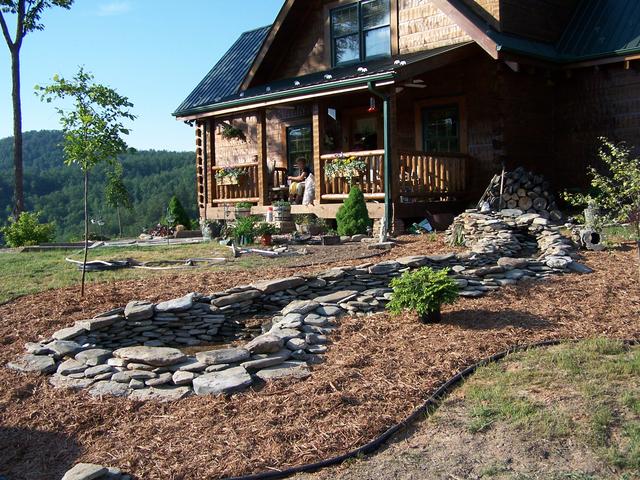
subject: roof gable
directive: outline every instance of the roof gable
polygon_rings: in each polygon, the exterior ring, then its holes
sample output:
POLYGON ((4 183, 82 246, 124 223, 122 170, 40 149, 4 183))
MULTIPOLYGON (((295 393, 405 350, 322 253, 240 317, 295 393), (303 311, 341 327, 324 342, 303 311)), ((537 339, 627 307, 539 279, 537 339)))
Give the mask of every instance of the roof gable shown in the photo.
POLYGON ((198 85, 180 105, 176 110, 174 115, 211 103, 233 95, 237 94, 272 26, 267 26, 243 33, 233 45, 215 65, 198 85))

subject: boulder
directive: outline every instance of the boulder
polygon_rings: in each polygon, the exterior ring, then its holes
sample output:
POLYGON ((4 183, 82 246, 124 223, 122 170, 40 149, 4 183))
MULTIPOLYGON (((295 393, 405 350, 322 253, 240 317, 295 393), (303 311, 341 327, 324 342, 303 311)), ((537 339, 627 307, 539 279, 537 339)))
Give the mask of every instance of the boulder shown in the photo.
POLYGON ((255 338, 243 347, 253 354, 272 353, 280 351, 284 344, 284 340, 276 335, 266 333, 255 338))
POLYGON ((14 362, 9 362, 7 365, 8 368, 14 370, 27 373, 37 373, 46 374, 54 372, 56 369, 56 364, 53 358, 48 356, 27 354, 22 356, 14 362))
POLYGON ((288 277, 290 278, 285 278, 273 280, 267 280, 253 283, 251 286, 265 294, 269 294, 284 290, 293 289, 300 286, 305 284, 305 279, 298 277, 288 277))
POLYGON ((250 355, 249 351, 244 348, 231 348, 227 349, 223 349, 201 352, 196 353, 196 357, 197 361, 203 364, 208 365, 228 364, 241 362, 249 359, 250 355))
POLYGON ((253 382, 251 377, 244 367, 240 366, 217 372, 209 373, 201 376, 193 380, 193 386, 194 390, 197 395, 216 395, 233 393, 249 387, 253 382))
POLYGON ((292 361, 288 361, 278 365, 260 370, 254 375, 264 381, 268 381, 286 378, 296 378, 300 379, 305 378, 311 375, 311 372, 308 366, 305 362, 292 361))
POLYGON ((133 346, 135 347, 127 347, 119 349, 113 352, 114 357, 120 358, 129 362, 142 363, 156 367, 160 367, 172 365, 183 362, 187 356, 177 349, 164 347, 133 346))
POLYGON ((149 319, 153 317, 154 310, 154 306, 152 303, 145 301, 131 301, 126 305, 124 313, 127 320, 132 321, 140 321, 149 319))
POLYGON ((108 469, 100 465, 84 463, 81 463, 76 465, 71 469, 65 473, 61 480, 94 480, 109 474, 108 469))
POLYGON ((190 309, 193 305, 194 292, 184 296, 184 297, 163 302, 160 303, 155 306, 155 311, 160 313, 171 312, 182 312, 190 309))

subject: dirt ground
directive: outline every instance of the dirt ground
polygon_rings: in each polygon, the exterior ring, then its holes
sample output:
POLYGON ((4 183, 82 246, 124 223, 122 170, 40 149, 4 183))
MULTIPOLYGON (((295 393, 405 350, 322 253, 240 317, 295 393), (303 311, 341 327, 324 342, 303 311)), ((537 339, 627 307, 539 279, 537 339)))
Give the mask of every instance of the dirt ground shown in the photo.
MULTIPOLYGON (((411 316, 378 315, 343 320, 339 331, 333 336, 326 363, 314 368, 314 374, 305 381, 281 381, 229 398, 195 397, 171 404, 138 403, 120 399, 93 400, 84 394, 53 390, 45 379, 0 369, 0 472, 12 480, 58 479, 72 465, 81 461, 114 465, 142 480, 219 478, 294 466, 342 454, 370 440, 406 416, 445 379, 476 360, 513 345, 553 338, 582 338, 591 337, 640 338, 640 296, 633 250, 585 254, 585 262, 597 271, 589 276, 574 275, 507 288, 479 300, 463 299, 446 309, 442 325, 421 325, 411 316)), ((22 352, 23 344, 79 320, 134 299, 165 300, 195 290, 205 293, 263 278, 273 278, 327 268, 328 263, 321 266, 292 268, 259 268, 213 275, 206 272, 91 286, 86 300, 79 301, 75 287, 24 297, 0 307, 0 364, 4 364, 22 352)), ((452 250, 423 237, 406 242, 380 259, 452 250)))

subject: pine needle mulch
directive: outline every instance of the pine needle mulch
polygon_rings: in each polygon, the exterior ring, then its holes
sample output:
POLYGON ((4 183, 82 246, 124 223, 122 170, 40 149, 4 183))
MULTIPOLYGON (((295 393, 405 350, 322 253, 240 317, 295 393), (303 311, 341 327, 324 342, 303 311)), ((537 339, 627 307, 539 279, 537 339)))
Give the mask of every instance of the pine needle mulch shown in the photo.
MULTIPOLYGON (((550 339, 605 336, 617 338, 640 338, 640 289, 637 282, 637 262, 631 250, 587 254, 585 260, 597 273, 583 276, 572 275, 505 289, 479 300, 463 300, 446 309, 442 325, 420 325, 412 317, 381 315, 344 320, 338 332, 333 337, 326 363, 315 368, 312 376, 304 381, 281 381, 229 398, 194 397, 174 404, 136 403, 120 399, 95 400, 82 393, 55 391, 44 379, 0 370, 0 472, 13 480, 59 479, 69 467, 80 461, 116 466, 140 479, 192 479, 215 478, 283 468, 328 458, 363 444, 407 416, 439 384, 473 361, 514 345, 550 339)), ((90 312, 89 305, 64 306, 65 290, 23 299, 0 308, 0 338, 6 343, 0 351, 0 363, 4 364, 21 351, 23 343, 90 312)), ((115 286, 105 294, 103 306, 122 303, 122 295, 144 291, 147 286, 115 286)), ((211 279, 211 284, 219 288, 236 279, 211 279)), ((246 278, 256 278, 256 271, 246 272, 246 278)), ((159 287, 159 297, 169 291, 159 287)), ((199 278, 189 283, 196 289, 199 278)), ((283 272, 269 272, 270 277, 283 272)))

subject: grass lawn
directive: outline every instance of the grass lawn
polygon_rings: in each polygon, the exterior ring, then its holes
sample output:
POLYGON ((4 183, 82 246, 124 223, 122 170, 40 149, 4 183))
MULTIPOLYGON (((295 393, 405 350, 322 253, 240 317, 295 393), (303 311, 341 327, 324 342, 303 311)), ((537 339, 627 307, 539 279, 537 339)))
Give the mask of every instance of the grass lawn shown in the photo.
MULTIPOLYGON (((81 274, 75 265, 65 261, 66 258, 82 261, 82 250, 52 250, 54 251, 19 253, 0 253, 0 303, 6 302, 19 296, 72 285, 79 283, 81 274)), ((210 258, 229 257, 229 249, 214 243, 192 244, 145 247, 106 247, 89 251, 89 260, 121 260, 132 258, 142 262, 164 260, 185 260, 189 258, 210 258)), ((130 268, 111 271, 97 272, 87 272, 87 283, 108 282, 162 275, 168 272, 172 274, 179 272, 189 273, 192 269, 160 271, 130 268)), ((266 260, 255 256, 235 260, 233 264, 208 268, 213 271, 225 268, 246 268, 263 264, 266 260)))

